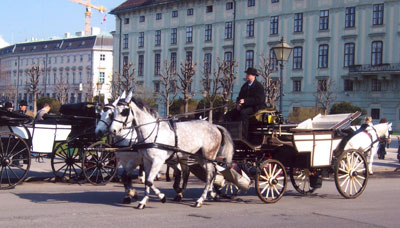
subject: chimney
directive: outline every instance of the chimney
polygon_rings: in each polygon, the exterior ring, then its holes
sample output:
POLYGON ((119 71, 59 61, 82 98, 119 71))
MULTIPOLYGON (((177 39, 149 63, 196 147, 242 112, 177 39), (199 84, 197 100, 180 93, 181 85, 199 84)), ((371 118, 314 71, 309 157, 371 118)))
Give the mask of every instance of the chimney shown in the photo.
POLYGON ((65 34, 65 38, 70 38, 71 36, 69 32, 66 32, 65 34))

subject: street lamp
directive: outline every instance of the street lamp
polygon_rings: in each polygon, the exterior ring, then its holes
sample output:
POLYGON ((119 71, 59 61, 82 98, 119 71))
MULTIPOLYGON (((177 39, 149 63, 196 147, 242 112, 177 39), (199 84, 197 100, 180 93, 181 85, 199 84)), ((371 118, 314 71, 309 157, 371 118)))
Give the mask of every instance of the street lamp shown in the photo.
POLYGON ((284 38, 282 37, 280 41, 280 43, 276 44, 273 48, 276 58, 276 60, 280 62, 280 97, 279 110, 282 114, 283 112, 283 106, 282 108, 283 102, 283 62, 289 61, 288 60, 289 58, 293 48, 288 44, 286 42, 284 38))
POLYGON ((100 99, 101 93, 100 94, 102 87, 103 83, 99 82, 95 85, 97 86, 98 94, 98 102, 100 105, 100 101, 101 97, 100 99))

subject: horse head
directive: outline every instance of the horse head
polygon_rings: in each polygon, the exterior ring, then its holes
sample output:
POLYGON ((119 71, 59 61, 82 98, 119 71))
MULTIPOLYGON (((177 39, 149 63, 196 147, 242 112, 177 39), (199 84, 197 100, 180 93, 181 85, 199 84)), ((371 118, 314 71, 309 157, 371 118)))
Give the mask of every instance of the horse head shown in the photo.
POLYGON ((122 129, 126 127, 127 125, 132 123, 134 119, 133 111, 132 110, 132 106, 130 105, 132 98, 133 94, 131 89, 129 93, 124 100, 120 100, 116 102, 113 114, 113 118, 109 130, 114 134, 120 133, 122 129))
POLYGON ((393 123, 382 123, 374 125, 374 129, 375 129, 379 139, 384 139, 382 140, 388 139, 389 135, 389 131, 391 130, 392 124, 393 123))
POLYGON ((101 115, 100 119, 97 124, 96 126, 95 133, 97 137, 101 137, 104 136, 105 133, 108 132, 114 116, 114 114, 113 116, 114 110, 118 102, 121 98, 125 96, 125 92, 123 92, 123 94, 118 97, 117 98, 114 102, 110 104, 106 104, 103 109, 101 115))

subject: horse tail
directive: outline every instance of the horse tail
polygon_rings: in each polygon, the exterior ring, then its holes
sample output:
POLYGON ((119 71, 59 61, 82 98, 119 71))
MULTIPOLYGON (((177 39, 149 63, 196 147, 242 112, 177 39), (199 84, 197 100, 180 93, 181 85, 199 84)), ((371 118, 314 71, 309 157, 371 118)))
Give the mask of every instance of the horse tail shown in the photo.
POLYGON ((228 167, 231 166, 234 152, 234 146, 233 141, 231 137, 229 132, 223 127, 219 125, 216 125, 217 127, 220 131, 223 137, 222 144, 219 150, 218 155, 219 156, 225 157, 225 160, 228 167))

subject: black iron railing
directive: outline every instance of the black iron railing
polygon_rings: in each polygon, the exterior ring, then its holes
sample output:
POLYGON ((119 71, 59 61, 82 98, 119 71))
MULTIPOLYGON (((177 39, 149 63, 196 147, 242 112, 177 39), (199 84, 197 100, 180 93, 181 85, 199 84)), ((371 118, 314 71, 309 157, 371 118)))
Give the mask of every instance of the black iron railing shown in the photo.
POLYGON ((383 72, 400 72, 400 63, 391 63, 389 64, 371 65, 372 64, 354 65, 349 67, 349 72, 352 73, 364 73, 383 72))

